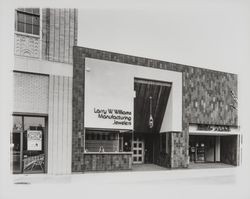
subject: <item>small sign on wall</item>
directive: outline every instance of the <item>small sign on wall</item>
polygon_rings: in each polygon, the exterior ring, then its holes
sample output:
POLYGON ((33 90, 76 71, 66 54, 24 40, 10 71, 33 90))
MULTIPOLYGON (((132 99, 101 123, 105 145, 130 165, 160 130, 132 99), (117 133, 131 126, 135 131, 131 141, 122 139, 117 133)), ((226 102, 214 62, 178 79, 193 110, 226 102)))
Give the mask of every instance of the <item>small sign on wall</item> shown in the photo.
POLYGON ((86 58, 85 63, 85 67, 91 69, 85 73, 85 89, 84 98, 85 96, 84 105, 84 127, 87 128, 110 129, 120 129, 132 130, 134 124, 133 120, 134 118, 133 114, 134 108, 134 78, 131 74, 131 70, 122 64, 100 60, 86 58))
POLYGON ((41 151, 42 149, 42 131, 33 130, 29 130, 28 132, 27 130, 27 149, 30 151, 41 151))

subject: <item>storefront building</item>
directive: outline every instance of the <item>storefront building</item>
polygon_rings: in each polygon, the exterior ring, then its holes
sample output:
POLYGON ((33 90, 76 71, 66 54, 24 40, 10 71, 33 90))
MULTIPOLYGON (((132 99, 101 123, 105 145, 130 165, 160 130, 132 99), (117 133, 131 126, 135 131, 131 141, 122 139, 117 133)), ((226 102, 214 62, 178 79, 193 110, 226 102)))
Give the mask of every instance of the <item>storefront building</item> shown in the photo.
POLYGON ((13 80, 14 84, 13 129, 11 133, 12 161, 11 166, 13 173, 28 173, 69 174, 73 172, 123 170, 131 170, 135 164, 155 164, 168 168, 186 168, 192 163, 207 163, 220 162, 233 165, 239 165, 240 153, 240 136, 238 126, 237 103, 237 75, 233 74, 133 56, 76 46, 78 36, 77 32, 78 16, 76 9, 30 9, 21 8, 15 10, 15 31, 14 35, 15 43, 13 80))
POLYGON ((72 172, 78 172, 83 171, 132 169, 134 164, 143 164, 150 163, 169 168, 186 168, 192 163, 212 163, 219 162, 232 165, 239 165, 240 151, 240 138, 238 126, 237 105, 237 75, 233 74, 156 60, 81 47, 74 47, 73 58, 73 119, 72 172))

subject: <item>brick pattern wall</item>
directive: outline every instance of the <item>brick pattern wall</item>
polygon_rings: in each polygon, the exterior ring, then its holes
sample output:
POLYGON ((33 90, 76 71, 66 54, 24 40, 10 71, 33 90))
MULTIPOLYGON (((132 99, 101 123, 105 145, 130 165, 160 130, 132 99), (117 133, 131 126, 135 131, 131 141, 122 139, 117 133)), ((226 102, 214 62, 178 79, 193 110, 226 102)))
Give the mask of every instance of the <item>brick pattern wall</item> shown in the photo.
MULTIPOLYGON (((183 131, 179 133, 172 133, 171 164, 171 168, 188 167, 188 129, 189 123, 196 123, 230 125, 237 126, 237 111, 228 105, 234 103, 233 99, 231 95, 231 89, 237 97, 237 75, 228 73, 193 67, 174 63, 127 55, 87 48, 79 47, 74 47, 74 77, 73 80, 76 84, 80 83, 83 84, 82 80, 79 80, 79 74, 75 73, 76 72, 80 73, 84 73, 84 57, 92 58, 130 64, 156 68, 167 70, 175 71, 183 73, 183 131)), ((78 104, 73 102, 73 107, 83 115, 83 109, 80 110, 83 106, 77 108, 78 104)), ((84 98, 83 91, 80 96, 73 88, 73 92, 76 98, 84 98)), ((73 137, 77 138, 78 134, 77 129, 73 127, 73 137)), ((79 161, 74 164, 81 164, 79 161)))
POLYGON ((132 169, 132 154, 85 154, 84 161, 84 170, 87 171, 106 171, 121 170, 125 170, 132 169))
POLYGON ((77 15, 78 17, 77 9, 52 9, 48 8, 46 9, 42 9, 42 58, 46 60, 58 62, 69 63, 71 64, 73 60, 72 61, 73 46, 77 44, 77 31, 78 25, 77 27, 78 20, 77 15))
POLYGON ((187 128, 183 128, 183 132, 177 133, 176 132, 172 133, 171 140, 171 168, 187 168, 188 166, 188 149, 189 143, 188 130, 187 128))
POLYGON ((48 76, 23 73, 15 72, 14 75, 14 112, 38 113, 47 114, 48 114, 48 108, 49 78, 48 76))

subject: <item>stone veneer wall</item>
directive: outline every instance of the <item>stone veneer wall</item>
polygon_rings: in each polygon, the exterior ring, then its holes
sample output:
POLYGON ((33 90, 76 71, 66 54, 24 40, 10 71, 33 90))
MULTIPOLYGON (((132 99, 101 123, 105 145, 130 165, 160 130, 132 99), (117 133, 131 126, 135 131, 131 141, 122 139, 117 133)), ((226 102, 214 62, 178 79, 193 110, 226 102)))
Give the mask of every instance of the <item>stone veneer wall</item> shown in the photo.
POLYGON ((77 172, 84 171, 84 155, 83 157, 84 149, 84 95, 85 73, 85 57, 81 52, 76 49, 78 48, 73 48, 74 52, 73 53, 73 87, 73 95, 72 100, 73 98, 72 107, 72 118, 73 122, 72 127, 72 170, 73 172, 77 172))
POLYGON ((237 96, 237 75, 233 74, 216 71, 184 65, 151 59, 116 53, 81 47, 73 47, 73 63, 74 67, 73 72, 73 120, 72 171, 82 171, 84 158, 80 153, 83 149, 83 126, 84 108, 83 110, 84 92, 83 88, 84 82, 84 77, 85 57, 117 62, 156 68, 167 70, 175 71, 183 73, 183 131, 179 133, 172 133, 171 140, 172 144, 171 149, 171 167, 174 168, 188 167, 188 148, 189 140, 188 131, 189 123, 198 123, 220 125, 228 125, 237 126, 237 111, 229 105, 234 103, 231 91, 237 96))
POLYGON ((127 170, 132 169, 132 154, 118 154, 120 153, 114 154, 103 154, 99 153, 101 154, 85 154, 84 157, 84 170, 87 171, 103 171, 122 170, 127 170))

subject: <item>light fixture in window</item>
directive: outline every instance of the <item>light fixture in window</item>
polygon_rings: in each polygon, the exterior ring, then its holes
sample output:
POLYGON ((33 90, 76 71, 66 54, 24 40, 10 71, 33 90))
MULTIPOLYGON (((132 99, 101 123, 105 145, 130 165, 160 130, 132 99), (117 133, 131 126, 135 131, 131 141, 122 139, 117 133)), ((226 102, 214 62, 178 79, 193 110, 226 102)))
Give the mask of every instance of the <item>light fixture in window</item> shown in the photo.
POLYGON ((149 97, 150 103, 150 110, 149 123, 149 127, 152 128, 153 128, 153 122, 154 124, 152 113, 152 97, 151 96, 149 97))

